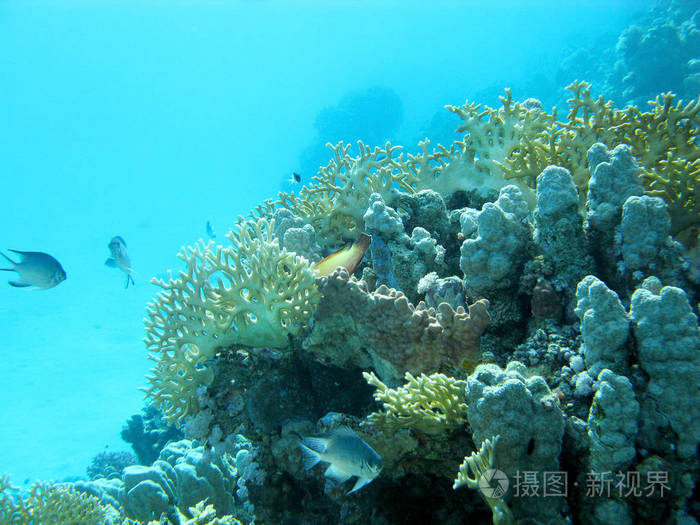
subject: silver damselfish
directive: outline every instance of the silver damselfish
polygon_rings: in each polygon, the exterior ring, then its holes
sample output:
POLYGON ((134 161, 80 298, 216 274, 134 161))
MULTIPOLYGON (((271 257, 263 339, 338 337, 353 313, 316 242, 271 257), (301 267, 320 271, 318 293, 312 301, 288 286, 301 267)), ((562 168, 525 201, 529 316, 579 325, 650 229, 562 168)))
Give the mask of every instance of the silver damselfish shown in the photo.
POLYGON ((382 469, 382 458, 349 427, 343 426, 321 435, 302 438, 299 443, 303 453, 304 467, 308 470, 320 462, 329 463, 324 475, 337 483, 341 483, 354 476, 358 479, 349 494, 356 491, 368 484, 378 476, 382 469))

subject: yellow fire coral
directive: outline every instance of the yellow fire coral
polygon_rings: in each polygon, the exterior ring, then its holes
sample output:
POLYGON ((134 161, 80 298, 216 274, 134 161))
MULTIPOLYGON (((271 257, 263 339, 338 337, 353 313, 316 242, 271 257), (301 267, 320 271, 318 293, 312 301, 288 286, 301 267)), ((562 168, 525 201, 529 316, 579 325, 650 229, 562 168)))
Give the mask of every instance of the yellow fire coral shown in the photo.
MULTIPOLYGON (((350 145, 339 144, 335 146, 329 145, 333 151, 333 157, 328 166, 321 168, 319 175, 312 178, 314 182, 310 185, 302 187, 298 195, 282 193, 278 204, 288 209, 314 226, 318 237, 329 246, 336 246, 348 240, 357 238, 364 228, 363 215, 366 211, 369 196, 373 193, 379 193, 388 203, 392 198, 392 187, 397 187, 409 193, 414 191, 413 186, 415 182, 407 168, 403 155, 398 153, 399 147, 387 143, 385 148, 371 148, 358 141, 359 154, 356 158, 349 154, 350 145)), ((268 209, 258 211, 270 213, 268 209)))
MULTIPOLYGON (((226 515, 221 517, 217 517, 217 513, 215 507, 211 504, 205 504, 205 501, 201 501, 194 506, 188 509, 192 517, 188 519, 180 514, 179 525, 241 525, 240 521, 230 515, 226 515)), ((173 522, 163 515, 160 520, 155 520, 149 521, 147 525, 174 525, 173 522)))
MULTIPOLYGON (((647 191, 650 195, 663 197, 672 216, 672 233, 677 234, 690 227, 700 225, 700 148, 697 141, 700 124, 700 99, 685 104, 681 101, 675 102, 675 95, 666 93, 649 102, 652 111, 643 112, 634 105, 620 111, 601 96, 596 99, 591 95, 589 83, 575 82, 566 87, 572 93, 566 122, 556 122, 556 112, 541 119, 551 118, 551 123, 542 129, 531 128, 521 138, 520 143, 495 162, 502 167, 506 178, 515 178, 532 187, 537 176, 550 164, 566 167, 571 172, 583 200, 586 194, 589 171, 587 166, 586 151, 596 142, 603 142, 611 147, 621 144, 629 144, 640 165, 647 191)), ((466 122, 459 130, 480 134, 480 130, 471 124, 470 105, 465 105, 458 113, 466 122)), ((507 100, 502 99, 505 111, 507 100)))
POLYGON ((458 427, 466 423, 466 414, 467 406, 464 401, 463 390, 464 382, 440 373, 428 375, 422 374, 416 378, 409 373, 405 373, 406 385, 391 390, 373 373, 362 372, 368 384, 377 387, 373 397, 384 406, 384 412, 374 412, 367 416, 367 422, 383 430, 392 432, 402 428, 414 428, 427 434, 434 434, 458 427))
POLYGON ((58 484, 51 484, 37 483, 32 486, 26 498, 10 496, 7 491, 14 490, 6 477, 0 477, 0 524, 23 525, 46 524, 59 525, 100 525, 104 523, 107 517, 107 510, 96 497, 75 490, 69 487, 58 484))
POLYGON ((455 490, 465 485, 473 489, 479 489, 482 495, 492 511, 492 524, 497 525, 512 525, 516 522, 511 511, 504 500, 504 485, 507 489, 506 479, 501 471, 495 470, 494 459, 494 451, 500 436, 496 436, 491 439, 485 439, 481 445, 479 451, 465 457, 453 486, 455 490))
POLYGON ((500 97, 503 107, 496 109, 468 102, 461 106, 446 106, 446 108, 459 116, 463 122, 457 129, 457 133, 467 133, 464 140, 466 156, 473 159, 475 171, 486 174, 484 182, 496 190, 506 184, 504 178, 506 173, 502 162, 510 157, 512 153, 522 147, 523 142, 537 136, 556 121, 556 113, 550 115, 537 108, 530 108, 518 102, 513 103, 510 90, 506 88, 506 97, 500 97))
POLYGON ((280 248, 272 233, 274 225, 263 219, 256 221, 243 221, 228 234, 232 246, 224 247, 201 242, 193 248, 186 249, 177 256, 187 264, 187 269, 168 281, 153 280, 164 289, 149 306, 146 321, 146 343, 156 364, 146 392, 170 421, 177 421, 196 408, 196 387, 210 383, 212 375, 204 363, 215 355, 218 350, 234 344, 283 348, 289 344, 289 335, 297 335, 307 324, 320 300, 320 294, 314 282, 314 271, 304 258, 280 248))

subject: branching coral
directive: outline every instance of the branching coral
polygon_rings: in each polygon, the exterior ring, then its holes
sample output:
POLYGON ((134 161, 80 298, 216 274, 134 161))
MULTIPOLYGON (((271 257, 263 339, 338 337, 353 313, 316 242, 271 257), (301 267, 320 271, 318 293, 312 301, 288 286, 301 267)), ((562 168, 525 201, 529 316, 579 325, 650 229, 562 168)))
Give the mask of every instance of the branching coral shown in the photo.
POLYGON ((466 423, 466 405, 463 392, 464 382, 440 373, 415 377, 409 373, 405 373, 406 385, 391 390, 373 373, 364 372, 363 375, 369 384, 377 388, 374 394, 375 400, 383 404, 384 411, 371 413, 367 418, 367 422, 385 431, 393 432, 401 428, 414 428, 426 434, 434 434, 458 427, 466 423))
MULTIPOLYGON (((349 154, 350 146, 339 143, 336 147, 329 144, 334 154, 328 166, 321 168, 319 175, 312 178, 313 184, 302 187, 298 195, 281 193, 278 205, 286 208, 312 225, 320 239, 328 246, 334 246, 355 238, 364 230, 363 215, 366 211, 369 196, 373 193, 378 193, 388 202, 392 197, 392 188, 398 188, 409 193, 414 191, 415 178, 406 166, 403 154, 398 153, 400 146, 393 146, 389 143, 383 148, 376 147, 372 149, 358 140, 359 155, 354 157, 349 154)), ((261 208, 260 213, 267 212, 261 208)))
POLYGON ((596 99, 591 95, 590 84, 578 81, 566 87, 573 93, 568 101, 569 109, 566 122, 557 121, 556 110, 550 115, 538 109, 527 109, 518 103, 513 104, 509 92, 501 100, 504 106, 498 110, 469 103, 458 108, 447 106, 450 110, 458 114, 464 121, 457 131, 467 133, 465 144, 475 149, 476 163, 499 181, 513 178, 521 181, 521 187, 535 187, 535 179, 549 164, 564 167, 570 171, 583 199, 589 175, 586 162, 586 151, 596 142, 604 142, 611 147, 620 144, 628 144, 641 166, 646 189, 650 195, 662 197, 668 205, 673 221, 672 233, 676 234, 689 227, 700 225, 700 151, 697 140, 700 123, 700 99, 685 103, 677 100, 674 94, 665 92, 649 103, 651 110, 644 113, 634 105, 620 111, 601 96, 596 99))
POLYGON ((209 504, 205 505, 205 501, 201 501, 193 507, 189 507, 192 518, 183 522, 183 525, 240 525, 241 522, 230 515, 226 515, 219 518, 213 505, 209 504))
MULTIPOLYGON (((205 504, 205 501, 201 501, 194 506, 187 509, 193 518, 187 518, 181 515, 177 522, 181 525, 241 525, 240 521, 230 515, 226 515, 221 517, 217 517, 217 512, 214 506, 210 504, 205 504)), ((162 515, 159 520, 150 520, 147 525, 174 525, 173 521, 162 515)))
MULTIPOLYGON (((468 102, 461 106, 446 106, 446 108, 459 116, 463 122, 457 129, 457 133, 467 133, 464 140, 465 149, 469 157, 473 158, 476 171, 487 172, 491 178, 502 181, 506 173, 503 162, 522 146, 523 142, 543 132, 556 120, 556 113, 549 115, 537 108, 530 108, 518 102, 513 102, 510 90, 506 88, 506 97, 500 97, 503 108, 495 109, 468 102)), ((496 189, 506 183, 502 182, 496 189)))
POLYGON ((169 282, 154 280, 163 290, 148 308, 146 344, 156 364, 146 392, 171 422, 181 419, 196 407, 195 389, 212 381, 211 372, 204 365, 219 349, 235 344, 256 346, 287 347, 289 335, 297 335, 306 326, 320 298, 312 268, 304 258, 280 248, 272 233, 275 226, 264 219, 242 222, 228 235, 232 246, 224 247, 201 243, 178 254, 188 267, 169 282))
POLYGON ((674 102, 676 98, 673 93, 663 93, 650 102, 651 111, 643 112, 634 105, 622 110, 613 109, 611 101, 605 102, 601 96, 595 101, 590 94, 590 83, 576 82, 567 87, 574 94, 569 100, 570 110, 566 127, 586 142, 586 147, 599 140, 611 145, 624 143, 630 146, 633 154, 639 161, 646 189, 650 195, 663 197, 669 207, 673 222, 672 233, 676 234, 691 226, 700 224, 700 150, 697 141, 700 124, 700 99, 686 103, 680 101, 674 102))
POLYGON ((492 511, 493 525, 514 525, 515 520, 509 508, 502 498, 505 494, 501 484, 504 480, 494 474, 504 475, 503 473, 495 470, 494 451, 500 436, 496 435, 495 437, 483 441, 479 450, 466 457, 459 468, 459 473, 453 484, 455 490, 465 485, 473 489, 479 489, 482 495, 492 511), (495 488, 491 486, 491 482, 496 484, 495 488))
POLYGON ((6 477, 0 477, 0 524, 21 525, 48 524, 57 525, 101 525, 105 523, 108 512, 96 497, 76 491, 67 486, 56 484, 50 484, 38 483, 32 486, 26 499, 20 496, 14 497, 7 494, 7 490, 13 490, 6 477))

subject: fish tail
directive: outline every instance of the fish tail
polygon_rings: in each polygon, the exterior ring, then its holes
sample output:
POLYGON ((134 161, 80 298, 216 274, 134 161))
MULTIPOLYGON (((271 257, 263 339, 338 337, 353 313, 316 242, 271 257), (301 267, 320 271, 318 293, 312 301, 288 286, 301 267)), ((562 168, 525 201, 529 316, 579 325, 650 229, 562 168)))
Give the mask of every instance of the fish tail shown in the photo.
POLYGON ((321 461, 321 457, 319 453, 313 450, 300 441, 299 444, 302 451, 303 457, 303 462, 305 470, 309 470, 316 465, 321 461))

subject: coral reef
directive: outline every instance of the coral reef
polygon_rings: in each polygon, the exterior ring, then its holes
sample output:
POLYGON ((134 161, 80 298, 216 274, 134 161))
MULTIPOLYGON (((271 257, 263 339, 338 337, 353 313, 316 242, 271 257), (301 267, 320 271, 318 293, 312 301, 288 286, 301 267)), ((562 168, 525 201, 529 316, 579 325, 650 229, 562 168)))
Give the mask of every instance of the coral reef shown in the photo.
MULTIPOLYGON (((573 82, 565 120, 533 99, 517 103, 508 90, 498 110, 472 103, 447 108, 461 119, 461 139, 445 147, 422 140, 414 154, 402 154, 398 146, 333 145, 331 162, 297 192, 261 204, 229 234, 230 246, 198 243, 179 255, 186 269, 156 284, 163 288, 148 310, 146 346, 156 364, 146 389, 152 413, 130 419, 123 432, 143 463, 105 473, 114 478, 79 481, 68 488, 124 520, 158 523, 379 523, 622 523, 648 523, 699 516, 693 496, 700 465, 700 338, 697 318, 700 278, 692 240, 700 224, 697 203, 699 102, 680 103, 672 93, 659 96, 645 112, 634 106, 619 110, 583 82, 573 82), (350 495, 316 471, 305 471, 298 440, 347 426, 382 457, 383 471, 371 484, 350 495), (345 244, 369 239, 373 238, 354 275, 331 262, 315 273, 313 264, 345 244), (178 425, 187 440, 165 425, 153 412, 178 425), (464 484, 479 491, 453 491, 464 484)), ((0 502, 11 511, 20 505, 7 481, 0 481, 0 502)), ((630 32, 624 59, 632 63, 634 42, 630 32)), ((684 27, 683 40, 696 38, 690 23, 684 27)))
POLYGON ((87 469, 88 478, 93 480, 99 478, 104 478, 108 479, 121 477, 123 471, 125 467, 132 465, 136 463, 136 456, 129 452, 121 451, 105 451, 96 455, 87 469))
POLYGON ((148 465, 156 460, 164 446, 170 441, 182 440, 183 434, 175 425, 171 425, 164 421, 159 410, 153 406, 147 406, 142 410, 142 414, 136 414, 130 417, 122 428, 121 437, 125 442, 129 443, 136 454, 140 464, 148 465))
POLYGON ((334 159, 302 191, 262 204, 232 237, 233 249, 199 245, 182 256, 189 269, 167 284, 147 324, 149 346, 160 364, 174 362, 179 347, 190 360, 171 383, 152 381, 150 396, 171 420, 181 423, 186 436, 206 446, 172 461, 163 456, 150 467, 126 467, 124 496, 107 484, 102 501, 118 501, 127 514, 153 520, 159 512, 172 519, 205 498, 221 513, 270 523, 399 523, 409 507, 425 509, 420 522, 462 523, 465 518, 496 523, 645 522, 692 513, 691 499, 698 470, 698 331, 694 306, 700 296, 700 278, 684 235, 695 227, 693 188, 676 193, 674 183, 692 180, 692 171, 678 172, 664 183, 650 181, 667 168, 659 144, 692 163, 697 155, 695 106, 681 106, 668 94, 652 104, 651 111, 617 110, 581 82, 573 84, 568 119, 563 123, 535 102, 517 103, 507 94, 499 111, 468 104, 452 110, 463 119, 464 139, 430 152, 428 140, 421 143, 419 153, 403 156, 394 145, 372 149, 360 143, 357 157, 342 143, 334 148, 334 159), (305 472, 298 444, 300 437, 331 431, 349 426, 382 457, 384 468, 374 483, 349 496, 317 472, 305 472), (313 276, 311 264, 343 243, 356 241, 364 231, 374 238, 354 277, 343 267, 313 276), (493 469, 511 485, 495 497, 487 495, 493 469), (288 318, 265 317, 284 301, 297 305, 286 310, 288 318), (250 312, 270 299, 270 309, 231 321, 237 311, 250 312), (454 476, 459 471, 458 482, 481 490, 451 492, 454 476), (265 269, 267 289, 252 287, 265 269), (609 491, 592 493, 594 482, 607 484, 609 491), (229 287, 215 281, 228 274, 229 287), (638 495, 646 482, 649 498, 638 495), (409 491, 412 501, 394 496, 409 491), (655 472, 667 481, 653 484, 655 472), (481 449, 465 459, 464 450, 481 449))

